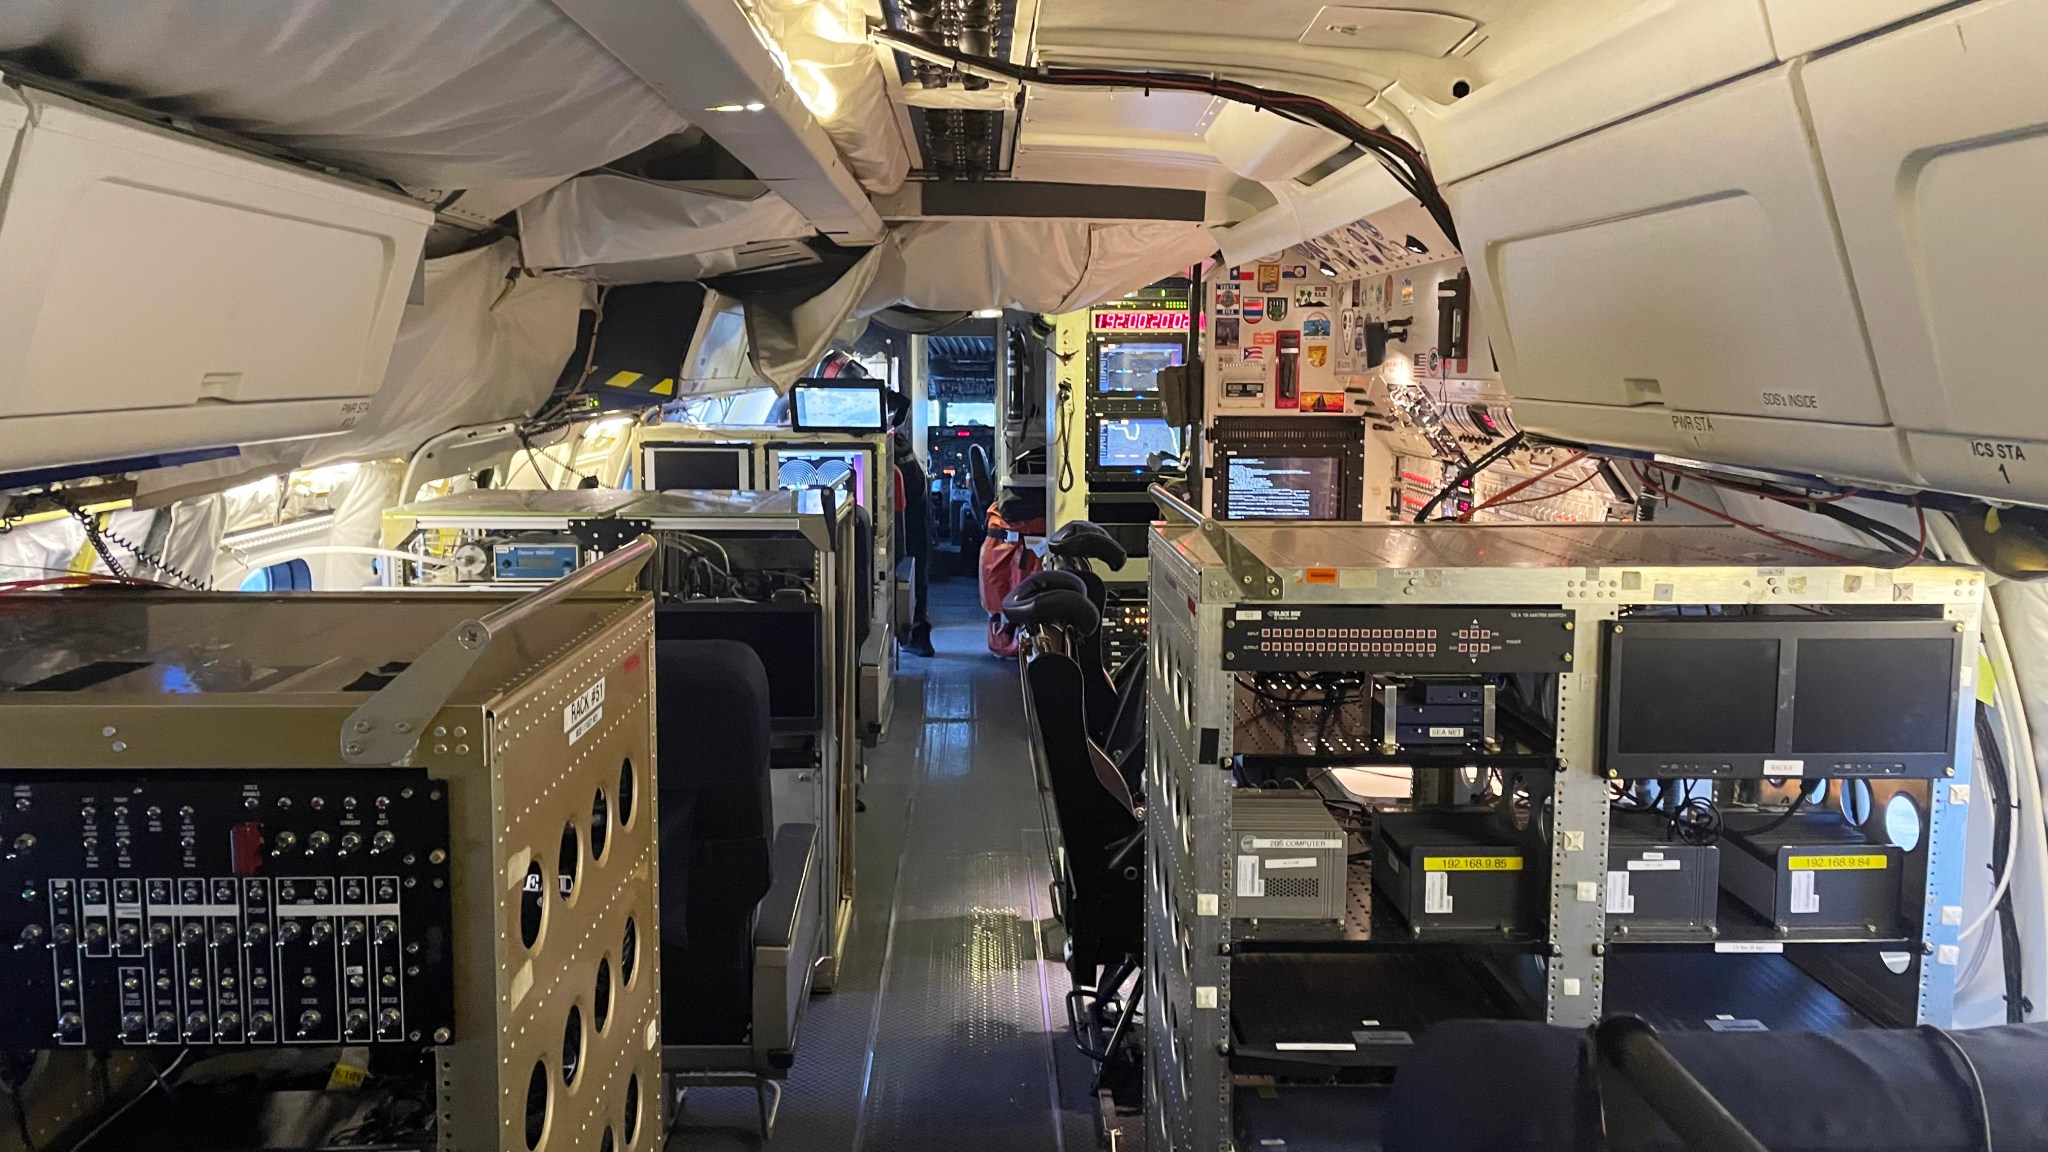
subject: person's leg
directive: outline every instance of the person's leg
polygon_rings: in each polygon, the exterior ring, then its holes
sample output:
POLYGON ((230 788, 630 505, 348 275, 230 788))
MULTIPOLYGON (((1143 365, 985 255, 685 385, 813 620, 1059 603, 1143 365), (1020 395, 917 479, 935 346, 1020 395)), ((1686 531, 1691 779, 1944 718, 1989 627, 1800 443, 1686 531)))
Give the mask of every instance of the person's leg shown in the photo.
POLYGON ((906 521, 907 551, 913 565, 912 586, 912 607, 907 638, 903 642, 904 648, 916 655, 930 657, 936 655, 931 640, 931 627, 928 614, 930 569, 932 561, 928 506, 925 502, 912 500, 905 510, 906 521))

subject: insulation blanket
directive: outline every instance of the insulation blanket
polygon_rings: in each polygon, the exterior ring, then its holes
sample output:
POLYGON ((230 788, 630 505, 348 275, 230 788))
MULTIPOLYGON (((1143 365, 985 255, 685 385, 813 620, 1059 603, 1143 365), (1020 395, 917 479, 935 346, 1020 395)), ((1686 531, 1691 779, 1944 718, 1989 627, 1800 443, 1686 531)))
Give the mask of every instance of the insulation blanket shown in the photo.
POLYGON ((239 0, 12 0, 0 5, 0 53, 46 52, 74 73, 165 110, 212 122, 373 176, 444 189, 542 177, 564 177, 612 161, 687 125, 660 97, 546 0, 474 0, 437 4, 400 0, 269 0, 258 7, 239 0))

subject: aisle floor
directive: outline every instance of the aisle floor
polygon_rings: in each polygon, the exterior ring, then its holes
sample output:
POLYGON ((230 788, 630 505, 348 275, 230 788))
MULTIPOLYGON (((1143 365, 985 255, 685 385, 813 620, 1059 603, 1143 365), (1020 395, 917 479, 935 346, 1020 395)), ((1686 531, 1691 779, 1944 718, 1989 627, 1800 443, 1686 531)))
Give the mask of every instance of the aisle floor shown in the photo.
MULTIPOLYGON (((1059 933, 1049 911, 1043 834, 1015 663, 995 660, 985 649, 984 618, 973 583, 955 579, 932 586, 935 659, 903 658, 890 737, 870 753, 858 832, 856 919, 838 988, 812 1000, 772 1141, 771 1152, 1087 1152, 1096 1144, 1088 1066, 1068 1042, 1065 1024, 1066 973, 1058 961, 1059 933)), ((669 1152, 716 1152, 760 1148, 752 1090, 695 1088, 673 1118, 669 1152)))

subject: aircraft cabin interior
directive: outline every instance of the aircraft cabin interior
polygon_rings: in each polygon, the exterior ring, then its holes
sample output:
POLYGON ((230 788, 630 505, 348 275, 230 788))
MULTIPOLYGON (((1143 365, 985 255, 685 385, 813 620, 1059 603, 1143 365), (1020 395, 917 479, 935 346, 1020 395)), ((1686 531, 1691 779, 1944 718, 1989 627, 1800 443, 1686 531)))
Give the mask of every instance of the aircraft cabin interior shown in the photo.
POLYGON ((0 5, 0 1152, 2048 1152, 2048 0, 8 0, 0 5))

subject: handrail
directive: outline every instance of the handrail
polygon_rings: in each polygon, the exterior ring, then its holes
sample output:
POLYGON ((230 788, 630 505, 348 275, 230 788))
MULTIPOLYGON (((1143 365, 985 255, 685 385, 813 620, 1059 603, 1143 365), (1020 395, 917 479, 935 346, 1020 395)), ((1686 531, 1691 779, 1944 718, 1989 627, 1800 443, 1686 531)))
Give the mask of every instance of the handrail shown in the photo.
POLYGON ((654 539, 646 535, 563 578, 482 615, 461 621, 352 713, 342 726, 340 737, 342 757, 349 764, 363 766, 401 764, 411 759, 423 732, 495 638, 548 606, 585 591, 622 591, 636 583, 642 568, 657 548, 654 539))

